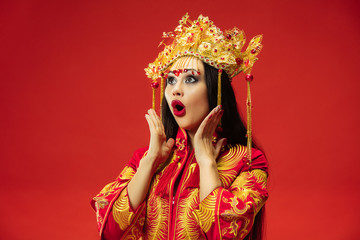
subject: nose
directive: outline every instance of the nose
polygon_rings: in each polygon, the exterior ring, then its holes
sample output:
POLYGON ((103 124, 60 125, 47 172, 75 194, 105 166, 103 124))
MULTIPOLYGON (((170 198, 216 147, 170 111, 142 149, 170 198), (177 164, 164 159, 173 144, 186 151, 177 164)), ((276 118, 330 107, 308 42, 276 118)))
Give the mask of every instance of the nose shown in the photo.
POLYGON ((175 96, 183 96, 183 90, 181 84, 181 83, 179 80, 173 87, 172 91, 172 95, 175 96))

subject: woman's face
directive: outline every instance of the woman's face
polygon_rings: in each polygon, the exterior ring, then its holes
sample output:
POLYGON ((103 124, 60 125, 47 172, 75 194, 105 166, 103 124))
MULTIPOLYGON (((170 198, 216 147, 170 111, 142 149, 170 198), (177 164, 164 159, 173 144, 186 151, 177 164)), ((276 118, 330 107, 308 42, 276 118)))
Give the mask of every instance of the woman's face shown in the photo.
POLYGON ((166 88, 165 89, 165 97, 171 111, 178 125, 182 128, 191 132, 195 132, 203 120, 209 112, 209 107, 205 77, 204 65, 199 59, 192 57, 181 57, 172 66, 168 75, 166 88))

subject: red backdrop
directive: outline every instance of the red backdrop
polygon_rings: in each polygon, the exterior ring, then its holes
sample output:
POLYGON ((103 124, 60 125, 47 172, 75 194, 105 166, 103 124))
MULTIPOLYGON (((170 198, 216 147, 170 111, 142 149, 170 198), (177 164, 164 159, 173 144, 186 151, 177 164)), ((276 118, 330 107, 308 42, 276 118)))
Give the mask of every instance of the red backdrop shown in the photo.
MULTIPOLYGON (((113 180, 137 148, 147 145, 149 136, 144 114, 151 105, 151 88, 143 70, 156 56, 163 31, 172 31, 186 11, 193 20, 201 13, 208 16, 222 29, 237 27, 244 29, 249 39, 260 33, 264 34, 264 48, 253 70, 254 133, 266 153, 270 163, 269 198, 267 205, 267 239, 356 239, 360 233, 358 226, 360 222, 359 156, 356 151, 360 137, 359 97, 360 83, 358 75, 360 31, 359 6, 357 0, 297 1, 274 0, 270 1, 161 1, 103 1, 30 1, 22 3, 2 0, 0 4, 0 68, 1 148, 0 239, 20 240, 25 239, 97 239, 95 216, 89 204, 90 199, 108 182, 113 180)), ((246 90, 242 75, 233 82, 242 113, 246 90)))

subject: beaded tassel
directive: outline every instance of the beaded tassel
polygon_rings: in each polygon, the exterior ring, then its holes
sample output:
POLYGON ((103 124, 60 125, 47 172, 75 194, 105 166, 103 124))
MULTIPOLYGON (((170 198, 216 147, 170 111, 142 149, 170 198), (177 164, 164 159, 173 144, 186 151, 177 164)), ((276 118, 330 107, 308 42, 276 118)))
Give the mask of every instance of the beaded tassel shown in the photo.
POLYGON ((152 97, 152 106, 153 110, 156 110, 156 106, 155 104, 156 98, 155 94, 156 92, 156 88, 158 88, 159 84, 157 81, 153 81, 151 84, 152 90, 152 94, 153 92, 152 97))
POLYGON ((153 110, 156 110, 155 105, 155 92, 156 92, 155 88, 152 88, 152 94, 153 92, 152 97, 152 106, 153 110))
MULTIPOLYGON (((221 104, 221 81, 222 69, 219 69, 218 72, 218 87, 217 102, 217 106, 220 106, 221 104)), ((221 118, 220 121, 218 125, 218 128, 221 129, 222 129, 221 126, 221 118)))
POLYGON ((252 146, 252 133, 251 114, 252 106, 251 97, 250 84, 253 79, 253 76, 249 74, 246 75, 247 87, 247 101, 246 99, 247 107, 247 152, 248 164, 251 168, 251 164, 252 158, 251 159, 252 146))
POLYGON ((217 104, 218 106, 221 105, 221 81, 222 69, 219 69, 218 74, 218 89, 217 100, 217 104))
POLYGON ((162 76, 161 79, 160 95, 160 119, 162 119, 162 102, 164 94, 164 76, 162 76))

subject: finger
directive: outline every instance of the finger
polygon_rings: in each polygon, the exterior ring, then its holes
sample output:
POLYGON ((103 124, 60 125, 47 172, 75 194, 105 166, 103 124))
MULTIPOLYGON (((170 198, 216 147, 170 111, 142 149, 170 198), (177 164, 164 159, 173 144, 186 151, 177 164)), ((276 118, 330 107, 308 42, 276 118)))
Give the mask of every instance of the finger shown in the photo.
POLYGON ((157 118, 157 115, 155 111, 156 110, 150 109, 148 111, 149 116, 150 116, 155 119, 157 118))
POLYGON ((149 109, 148 112, 149 116, 154 120, 158 119, 157 118, 157 115, 155 111, 153 109, 149 109))
POLYGON ((160 130, 161 132, 161 128, 159 126, 156 113, 153 109, 149 109, 148 112, 149 117, 151 121, 152 122, 154 127, 154 131, 158 131, 160 130))
POLYGON ((220 105, 212 109, 212 110, 205 118, 200 125, 196 133, 197 137, 204 139, 204 138, 211 139, 219 122, 221 118, 221 117, 218 116, 221 110, 221 106, 220 105))
POLYGON ((205 129, 204 132, 204 136, 208 136, 206 137, 211 138, 213 137, 216 130, 219 126, 219 124, 221 119, 221 115, 217 117, 210 123, 208 125, 205 129))
POLYGON ((160 117, 156 112, 157 111, 153 111, 154 116, 156 120, 156 124, 162 132, 165 132, 164 126, 162 121, 160 117))
POLYGON ((210 126, 212 122, 212 118, 214 118, 214 116, 211 111, 211 113, 209 113, 207 117, 202 121, 198 129, 197 130, 196 135, 201 138, 207 138, 211 137, 212 133, 211 132, 210 134, 211 130, 209 130, 209 126, 210 126))
POLYGON ((222 109, 221 111, 221 106, 217 106, 217 107, 213 109, 212 114, 211 112, 212 116, 207 120, 207 123, 204 129, 204 133, 212 136, 221 119, 223 111, 222 109))
POLYGON ((149 127, 150 133, 153 133, 155 129, 155 126, 152 120, 148 114, 145 114, 145 117, 149 127))
POLYGON ((153 109, 149 109, 148 112, 148 119, 151 124, 151 129, 154 134, 156 134, 160 135, 164 134, 164 129, 161 122, 160 123, 159 118, 156 113, 153 109))
POLYGON ((156 112, 152 109, 149 109, 149 114, 153 120, 154 124, 156 127, 158 129, 162 131, 163 131, 164 128, 162 123, 159 117, 156 112))
POLYGON ((172 149, 175 143, 175 140, 173 138, 169 138, 166 143, 166 146, 170 149, 172 149))
POLYGON ((224 112, 225 111, 221 109, 215 116, 213 120, 214 126, 213 124, 214 129, 212 130, 215 130, 220 123, 221 120, 224 112))
POLYGON ((214 116, 221 110, 221 106, 220 105, 216 106, 213 110, 212 108, 212 112, 211 110, 210 112, 206 118, 209 120, 213 119, 214 116))
POLYGON ((215 115, 214 115, 213 119, 212 119, 215 125, 215 129, 216 127, 219 123, 223 115, 224 111, 221 107, 221 105, 218 109, 218 110, 215 111, 215 115))
POLYGON ((148 112, 149 117, 155 127, 157 127, 157 117, 156 113, 153 109, 149 109, 148 112))
POLYGON ((208 123, 212 121, 213 121, 213 120, 216 116, 219 111, 219 106, 216 107, 210 111, 210 113, 205 117, 203 122, 201 122, 205 124, 203 125, 204 127, 206 123, 208 123))
POLYGON ((204 133, 204 128, 205 128, 208 121, 208 120, 206 117, 201 123, 196 132, 196 136, 200 136, 202 137, 204 133))

